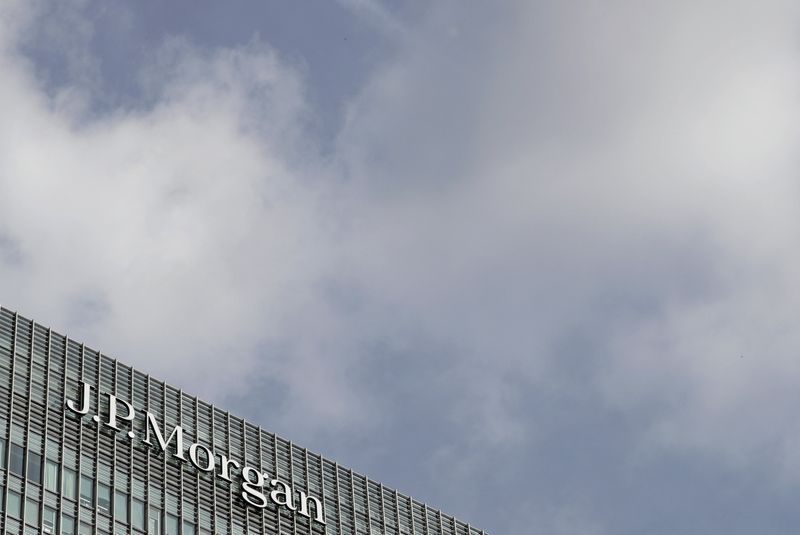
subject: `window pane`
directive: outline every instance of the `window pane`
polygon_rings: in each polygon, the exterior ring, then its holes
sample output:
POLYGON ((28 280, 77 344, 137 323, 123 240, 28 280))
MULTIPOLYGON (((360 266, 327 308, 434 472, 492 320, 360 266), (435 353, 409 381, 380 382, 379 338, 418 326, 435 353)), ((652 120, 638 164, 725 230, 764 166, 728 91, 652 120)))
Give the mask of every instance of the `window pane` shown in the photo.
POLYGON ((56 513, 55 509, 45 506, 43 510, 43 514, 42 523, 43 527, 48 528, 50 532, 54 532, 55 528, 56 520, 56 513))
POLYGON ((195 535, 195 526, 192 522, 184 521, 183 526, 183 534, 181 535, 195 535))
POLYGON ((6 440, 2 438, 0 438, 0 467, 5 468, 6 456, 6 440))
POLYGON ((38 485, 41 485, 41 472, 42 460, 40 455, 29 450, 28 455, 28 480, 38 485))
POLYGON ((128 496, 122 492, 116 491, 115 494, 114 503, 115 519, 124 523, 127 524, 128 520, 128 496))
POLYGON ((64 514, 63 513, 62 518, 61 533, 64 535, 75 535, 75 519, 68 515, 64 514))
POLYGON ((109 486, 101 483, 98 483, 98 500, 97 504, 98 510, 102 513, 106 514, 110 514, 111 506, 111 491, 109 486))
POLYGON ((23 472, 24 470, 24 448, 16 444, 12 443, 10 446, 10 451, 9 468, 10 472, 24 478, 23 472))
POLYGON ((21 496, 17 492, 9 490, 8 494, 7 507, 7 512, 8 516, 19 519, 21 519, 21 496))
POLYGON ((134 498, 132 501, 131 513, 132 511, 132 524, 134 528, 143 530, 145 521, 145 512, 144 503, 134 498))
POLYGON ((216 533, 219 535, 228 534, 228 522, 226 518, 222 516, 218 515, 216 518, 216 533))
POLYGON ((87 476, 81 474, 80 485, 80 492, 81 504, 88 507, 92 507, 94 500, 94 481, 87 476))
POLYGON ((45 489, 54 492, 58 492, 58 482, 59 468, 58 464, 51 460, 47 459, 45 466, 45 472, 44 483, 45 489))
POLYGON ((39 511, 38 504, 34 501, 30 499, 26 499, 25 518, 25 522, 30 525, 38 527, 39 523, 39 511))
POLYGON ((168 513, 166 521, 166 535, 179 535, 179 519, 168 513))
POLYGON ((149 510, 148 520, 149 522, 149 526, 148 535, 161 535, 161 512, 158 508, 151 507, 149 510))
POLYGON ((63 495, 64 497, 72 500, 76 500, 76 486, 77 488, 76 472, 65 467, 63 477, 63 495))

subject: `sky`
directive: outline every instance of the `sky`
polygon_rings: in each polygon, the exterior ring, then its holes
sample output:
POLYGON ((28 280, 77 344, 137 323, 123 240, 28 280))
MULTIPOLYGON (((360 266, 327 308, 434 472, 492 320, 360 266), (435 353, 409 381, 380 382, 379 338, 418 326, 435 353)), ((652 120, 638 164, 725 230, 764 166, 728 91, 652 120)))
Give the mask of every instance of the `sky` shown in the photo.
POLYGON ((0 0, 0 303, 373 478, 496 535, 790 534, 800 525, 800 329, 800 3, 782 0, 641 2, 620 0, 461 2, 351 0, 299 2, 247 1, 0 0))

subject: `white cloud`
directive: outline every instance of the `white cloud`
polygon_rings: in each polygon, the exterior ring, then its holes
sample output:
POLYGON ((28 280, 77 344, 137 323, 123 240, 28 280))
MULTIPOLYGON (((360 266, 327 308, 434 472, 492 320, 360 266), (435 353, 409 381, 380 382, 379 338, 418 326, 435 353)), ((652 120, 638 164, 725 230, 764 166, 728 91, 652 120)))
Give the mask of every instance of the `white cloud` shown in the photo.
MULTIPOLYGON (((539 438, 539 428, 523 405, 530 391, 588 390, 607 409, 644 420, 642 448, 649 456, 670 448, 716 454, 736 467, 771 465, 791 479, 798 473, 795 381, 798 377, 798 287, 797 96, 796 7, 779 1, 752 6, 707 2, 651 6, 584 2, 580 6, 540 3, 501 9, 442 4, 409 33, 397 56, 383 65, 353 101, 332 162, 321 159, 303 132, 310 113, 303 101, 304 81, 261 42, 223 50, 204 50, 178 38, 167 43, 142 77, 152 105, 87 119, 79 106, 53 104, 11 44, 4 49, 0 103, 0 260, 4 303, 69 332, 158 374, 179 378, 198 392, 222 398, 246 378, 268 376, 288 388, 288 402, 273 419, 310 437, 322 426, 358 422, 366 435, 387 418, 359 370, 371 363, 374 344, 383 343, 403 358, 428 358, 445 376, 431 382, 423 365, 415 380, 441 389, 437 417, 472 435, 455 449, 436 444, 426 467, 459 454, 449 465, 457 482, 477 479, 469 461, 500 452, 519 452, 539 438), (580 336, 593 345, 589 354, 563 349, 580 336)), ((542 525, 559 533, 604 533, 591 511, 570 495, 563 506, 542 512, 542 525)), ((532 501, 526 497, 507 526, 522 526, 532 501)), ((408 387, 395 396, 432 394, 408 387)), ((386 360, 393 373, 404 363, 386 360)))
MULTIPOLYGON (((281 337, 285 322, 301 312, 292 308, 323 268, 318 256, 326 254, 325 232, 316 217, 318 182, 303 179, 303 169, 292 169, 292 145, 304 114, 300 82, 292 71, 281 64, 267 47, 259 44, 204 54, 185 43, 171 43, 164 47, 164 58, 148 72, 159 95, 154 106, 142 111, 120 113, 85 123, 61 109, 54 109, 27 67, 9 47, 3 56, 4 83, 2 87, 0 225, 6 238, 19 250, 19 262, 1 266, 5 303, 112 352, 125 349, 119 357, 159 374, 193 385, 195 389, 219 395, 230 391, 253 370, 258 345, 281 337), (224 373, 218 373, 220 357, 228 364, 224 373)), ((281 354, 259 364, 285 374, 280 365, 281 354)))
POLYGON ((795 420, 798 341, 792 330, 798 307, 797 238, 800 233, 796 150, 799 112, 795 6, 781 1, 755 7, 707 2, 656 7, 627 5, 535 6, 518 9, 516 25, 501 34, 487 14, 463 12, 431 21, 402 58, 376 78, 353 107, 344 138, 353 167, 369 183, 370 218, 357 244, 366 261, 357 278, 378 294, 413 311, 420 323, 457 348, 471 416, 506 429, 532 425, 511 416, 507 403, 492 403, 490 392, 501 392, 505 375, 527 377, 533 388, 547 388, 558 360, 556 348, 563 339, 589 329, 598 344, 595 355, 585 355, 601 371, 587 387, 599 386, 615 410, 636 413, 655 404, 648 427, 669 447, 700 448, 746 462, 768 463, 777 449, 781 464, 797 464, 790 445, 798 443, 795 420), (453 48, 444 27, 457 17, 472 23, 469 41, 453 48), (488 42, 489 49, 470 49, 488 42))

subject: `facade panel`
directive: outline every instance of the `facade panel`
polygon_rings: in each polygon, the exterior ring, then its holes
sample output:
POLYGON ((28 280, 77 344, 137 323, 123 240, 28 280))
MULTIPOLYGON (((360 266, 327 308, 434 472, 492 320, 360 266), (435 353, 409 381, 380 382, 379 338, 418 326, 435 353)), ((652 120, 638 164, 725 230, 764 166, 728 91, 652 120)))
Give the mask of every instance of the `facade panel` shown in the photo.
POLYGON ((484 535, 483 532, 273 434, 6 309, 0 308, 0 526, 4 534, 42 534, 254 535, 271 534, 312 535, 484 535))

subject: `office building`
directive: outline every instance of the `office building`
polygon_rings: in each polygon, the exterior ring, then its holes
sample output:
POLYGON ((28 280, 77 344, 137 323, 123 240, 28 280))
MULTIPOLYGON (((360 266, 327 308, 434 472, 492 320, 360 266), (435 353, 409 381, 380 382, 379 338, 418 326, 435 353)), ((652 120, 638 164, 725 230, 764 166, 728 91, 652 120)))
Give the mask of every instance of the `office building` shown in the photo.
POLYGON ((42 534, 258 535, 275 534, 308 535, 484 535, 483 532, 258 427, 6 309, 0 308, 0 526, 3 534, 42 534))

